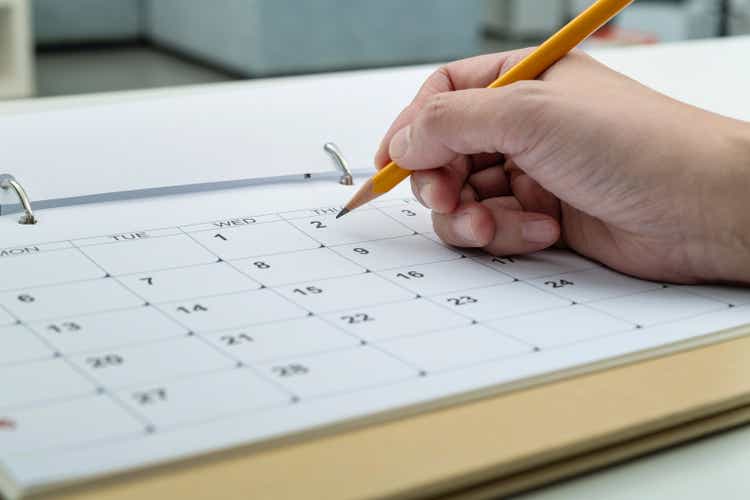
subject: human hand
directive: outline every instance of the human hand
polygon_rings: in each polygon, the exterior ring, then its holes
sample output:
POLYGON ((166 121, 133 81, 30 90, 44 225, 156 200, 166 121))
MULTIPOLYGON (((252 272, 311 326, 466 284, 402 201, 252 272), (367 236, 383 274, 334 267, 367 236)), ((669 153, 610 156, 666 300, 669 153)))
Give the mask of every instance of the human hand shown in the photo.
POLYGON ((446 243, 466 247, 480 247, 496 255, 519 254, 537 251, 556 244, 567 246, 614 269, 644 278, 684 283, 726 281, 750 283, 750 125, 690 106, 658 93, 610 69, 582 53, 571 53, 536 80, 520 82, 498 89, 483 88, 529 53, 525 50, 477 57, 449 64, 432 75, 385 135, 375 159, 379 169, 392 159, 404 168, 415 170, 411 178, 415 196, 432 211, 435 230, 446 243))

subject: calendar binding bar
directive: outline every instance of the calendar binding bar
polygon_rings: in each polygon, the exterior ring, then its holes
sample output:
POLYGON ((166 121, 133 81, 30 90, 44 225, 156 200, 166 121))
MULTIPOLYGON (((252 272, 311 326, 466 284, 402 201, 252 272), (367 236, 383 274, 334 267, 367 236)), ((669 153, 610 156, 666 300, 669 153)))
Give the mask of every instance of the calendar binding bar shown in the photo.
MULTIPOLYGON (((191 193, 196 192, 237 188, 279 182, 291 182, 334 177, 340 184, 350 186, 354 184, 353 177, 354 172, 350 167, 340 148, 334 142, 326 142, 322 149, 331 157, 336 171, 329 173, 305 173, 292 175, 270 176, 231 181, 178 185, 130 191, 116 192, 38 201, 34 203, 36 208, 52 208, 109 201, 123 200, 159 196, 191 193)), ((18 199, 18 204, 4 204, 0 199, 0 216, 22 210, 23 214, 19 220, 19 224, 26 225, 34 225, 39 221, 34 214, 30 198, 24 188, 12 174, 0 174, 0 189, 14 191, 18 199)))

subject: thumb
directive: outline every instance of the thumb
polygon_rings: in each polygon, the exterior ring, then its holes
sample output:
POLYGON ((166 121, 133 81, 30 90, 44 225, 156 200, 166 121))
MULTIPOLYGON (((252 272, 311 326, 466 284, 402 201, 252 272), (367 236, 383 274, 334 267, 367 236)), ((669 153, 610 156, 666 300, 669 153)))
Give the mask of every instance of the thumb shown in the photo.
POLYGON ((396 133, 391 141, 389 151, 391 159, 404 168, 412 170, 430 169, 444 166, 455 160, 457 156, 481 153, 502 153, 514 155, 531 148, 537 137, 544 136, 544 124, 540 122, 544 103, 544 82, 525 81, 495 89, 473 89, 435 94, 422 108, 412 123, 396 133))

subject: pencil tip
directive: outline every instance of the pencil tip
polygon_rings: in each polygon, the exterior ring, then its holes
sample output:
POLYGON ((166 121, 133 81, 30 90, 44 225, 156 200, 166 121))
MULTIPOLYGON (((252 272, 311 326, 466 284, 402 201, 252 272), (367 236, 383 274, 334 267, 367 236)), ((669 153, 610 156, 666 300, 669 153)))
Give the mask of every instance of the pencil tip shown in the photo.
POLYGON ((340 212, 337 214, 336 219, 338 219, 344 216, 350 212, 350 210, 346 208, 342 208, 340 212))

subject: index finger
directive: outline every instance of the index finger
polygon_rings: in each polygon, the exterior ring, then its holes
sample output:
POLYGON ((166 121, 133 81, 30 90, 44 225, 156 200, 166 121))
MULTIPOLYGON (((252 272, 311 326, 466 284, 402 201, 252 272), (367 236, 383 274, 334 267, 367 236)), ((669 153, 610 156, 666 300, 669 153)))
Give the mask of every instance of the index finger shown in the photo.
POLYGON ((430 97, 437 94, 451 91, 486 87, 516 64, 533 49, 527 48, 511 51, 482 55, 449 63, 435 71, 423 84, 413 100, 398 116, 386 133, 380 144, 375 157, 375 164, 378 169, 389 163, 390 159, 388 152, 390 143, 393 135, 411 122, 430 97))

